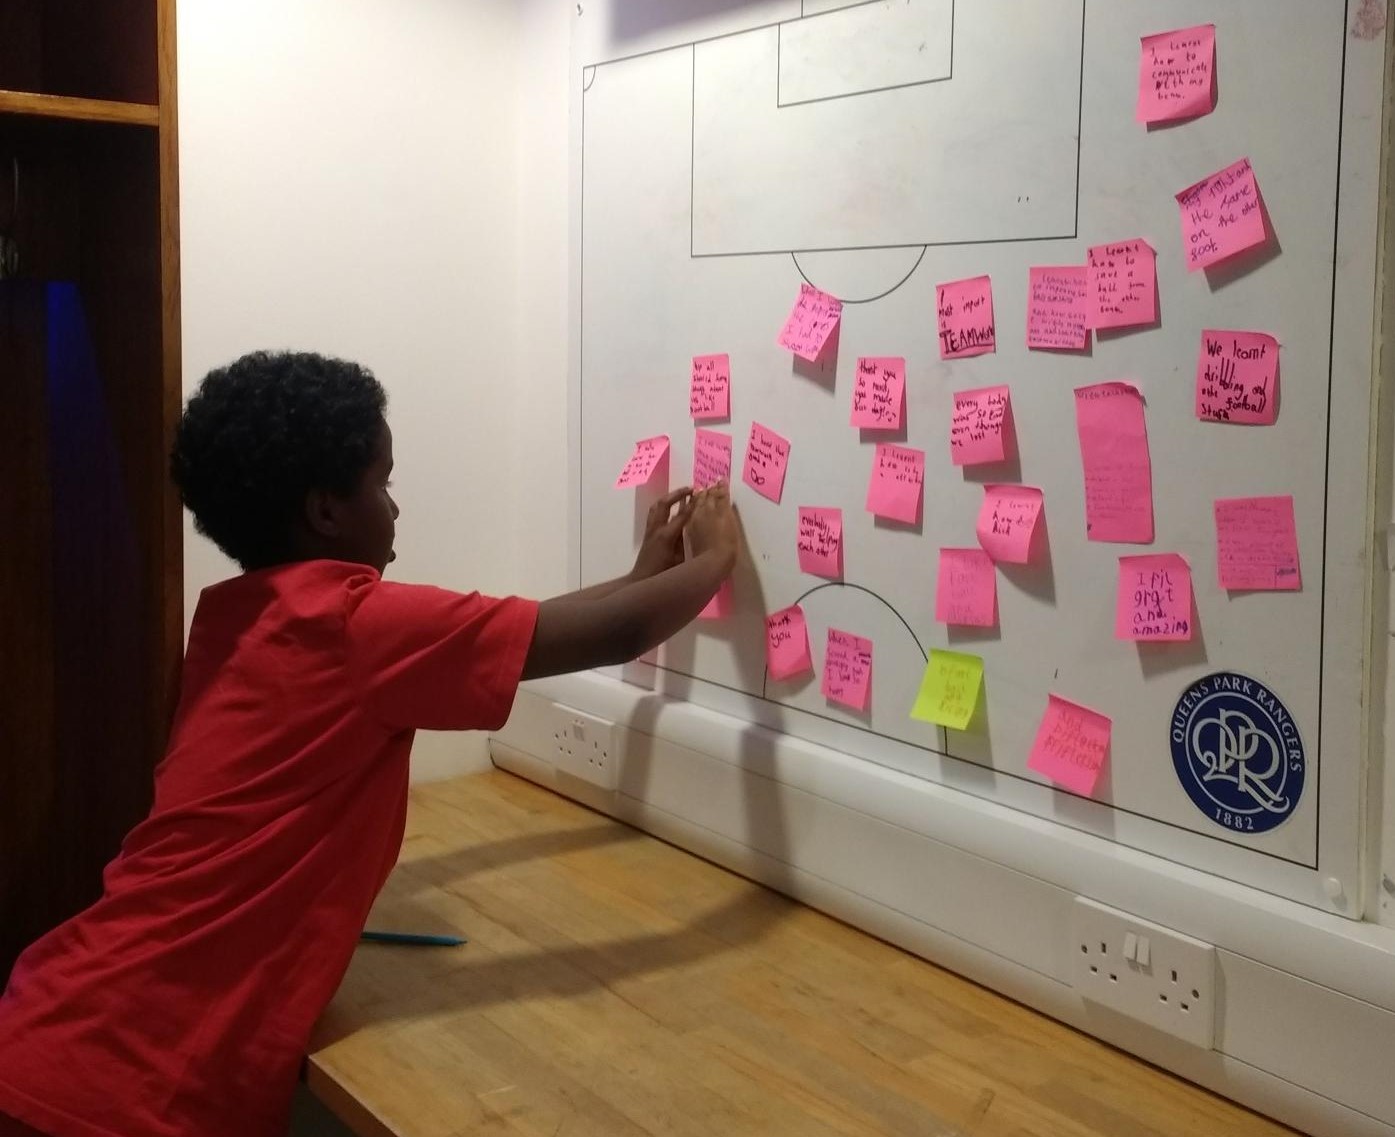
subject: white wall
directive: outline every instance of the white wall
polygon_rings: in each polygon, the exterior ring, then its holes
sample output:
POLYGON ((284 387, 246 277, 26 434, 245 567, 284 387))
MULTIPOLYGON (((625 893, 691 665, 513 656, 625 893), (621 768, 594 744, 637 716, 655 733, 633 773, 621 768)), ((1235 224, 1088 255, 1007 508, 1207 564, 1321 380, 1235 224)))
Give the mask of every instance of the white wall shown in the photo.
MULTIPOLYGON (((393 577, 498 593, 542 594, 564 585, 565 477, 567 6, 539 0, 183 0, 178 11, 185 392, 211 368, 257 347, 311 349, 355 359, 372 368, 388 390, 397 461, 396 496, 402 509, 393 577)), ((442 776, 487 762, 483 736, 421 736, 414 756, 416 777, 442 776)), ((186 532, 186 619, 201 589, 236 569, 189 527, 186 532)))

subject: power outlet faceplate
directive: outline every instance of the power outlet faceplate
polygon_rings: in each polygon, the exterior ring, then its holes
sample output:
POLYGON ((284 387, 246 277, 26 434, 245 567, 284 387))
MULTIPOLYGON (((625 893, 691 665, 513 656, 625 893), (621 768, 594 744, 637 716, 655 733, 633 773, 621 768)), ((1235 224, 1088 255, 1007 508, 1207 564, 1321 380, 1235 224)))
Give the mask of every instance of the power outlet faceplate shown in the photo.
POLYGON ((1193 1044, 1210 1050, 1214 1042, 1216 1007, 1215 946, 1078 896, 1073 911, 1073 939, 1070 947, 1073 986, 1083 997, 1193 1044))
POLYGON ((555 765, 558 770, 603 789, 612 791, 618 788, 619 760, 615 723, 563 705, 556 704, 553 709, 554 717, 555 765))

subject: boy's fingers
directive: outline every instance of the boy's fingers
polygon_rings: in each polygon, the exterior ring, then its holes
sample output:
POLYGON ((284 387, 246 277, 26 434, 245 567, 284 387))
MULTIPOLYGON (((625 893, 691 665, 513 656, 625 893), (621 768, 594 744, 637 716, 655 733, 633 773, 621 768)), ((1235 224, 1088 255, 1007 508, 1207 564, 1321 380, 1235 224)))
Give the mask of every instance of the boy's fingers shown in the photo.
POLYGON ((693 491, 691 486, 684 486, 669 493, 657 502, 653 509, 662 509, 664 517, 667 518, 674 505, 686 498, 691 498, 693 491))

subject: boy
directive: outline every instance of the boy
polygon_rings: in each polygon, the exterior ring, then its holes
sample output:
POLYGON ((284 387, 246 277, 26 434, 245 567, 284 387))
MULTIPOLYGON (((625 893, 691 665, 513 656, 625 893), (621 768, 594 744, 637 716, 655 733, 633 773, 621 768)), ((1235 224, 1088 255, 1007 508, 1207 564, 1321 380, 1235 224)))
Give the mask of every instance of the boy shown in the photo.
POLYGON ((310 1031, 346 970, 370 907, 399 853, 405 818, 409 752, 415 729, 497 729, 507 717, 519 680, 626 661, 667 639, 699 613, 735 564, 739 534, 727 489, 671 493, 653 509, 634 570, 620 579, 541 603, 384 582, 399 511, 389 492, 393 458, 383 390, 368 370, 315 355, 257 353, 209 374, 184 411, 172 458, 172 473, 199 529, 242 565, 244 574, 203 591, 191 626, 180 699, 166 756, 156 772, 154 805, 106 871, 102 900, 30 947, 18 960, 0 1004, 0 1135, 37 1132, 57 1137, 280 1137, 310 1031))

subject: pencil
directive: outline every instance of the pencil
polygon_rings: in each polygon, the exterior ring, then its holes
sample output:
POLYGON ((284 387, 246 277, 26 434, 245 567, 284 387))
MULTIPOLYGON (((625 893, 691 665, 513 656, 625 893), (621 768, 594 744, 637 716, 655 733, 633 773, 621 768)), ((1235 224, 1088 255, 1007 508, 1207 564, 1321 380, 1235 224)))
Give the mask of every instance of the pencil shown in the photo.
POLYGON ((361 940, 369 942, 421 946, 460 946, 468 942, 463 938, 454 936, 365 930, 361 934, 361 940))

